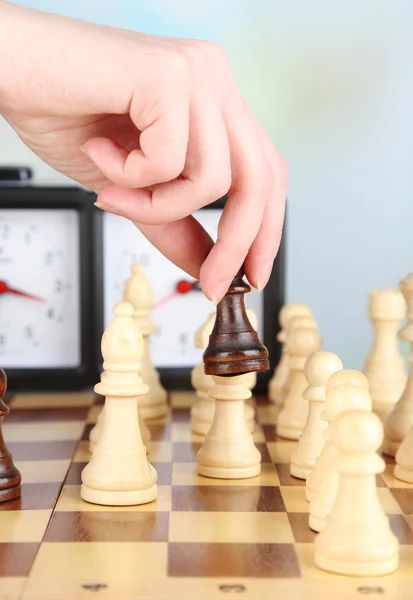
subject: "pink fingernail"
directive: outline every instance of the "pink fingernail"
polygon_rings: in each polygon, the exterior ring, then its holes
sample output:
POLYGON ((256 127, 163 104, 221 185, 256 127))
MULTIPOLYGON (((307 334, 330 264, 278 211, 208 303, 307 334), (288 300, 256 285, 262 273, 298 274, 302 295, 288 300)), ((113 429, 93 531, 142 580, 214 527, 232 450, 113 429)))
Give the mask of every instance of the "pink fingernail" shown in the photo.
POLYGON ((268 282, 268 281, 270 277, 273 265, 273 261, 268 261, 264 266, 262 269, 258 279, 257 286, 258 291, 262 291, 268 282))
POLYGON ((228 290, 229 287, 233 279, 229 279, 221 282, 214 288, 212 296, 212 301, 215 307, 219 302, 220 302, 228 290))

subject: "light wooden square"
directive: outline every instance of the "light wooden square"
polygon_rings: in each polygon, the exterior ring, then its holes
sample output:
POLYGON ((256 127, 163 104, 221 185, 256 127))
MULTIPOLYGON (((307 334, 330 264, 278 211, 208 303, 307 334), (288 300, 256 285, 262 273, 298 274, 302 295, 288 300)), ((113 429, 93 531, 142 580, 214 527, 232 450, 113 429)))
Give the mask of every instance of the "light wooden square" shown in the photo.
POLYGON ((306 490, 305 486, 280 486, 281 493, 286 507, 287 512, 292 513, 310 513, 310 503, 305 499, 306 490))
POLYGON ((3 429, 5 438, 9 442, 37 442, 77 440, 82 434, 84 427, 84 421, 61 421, 8 423, 5 421, 3 429))
POLYGON ((44 535, 52 510, 32 510, 8 511, 0 512, 0 543, 19 542, 40 542, 44 535))
POLYGON ((167 543, 155 542, 86 542, 65 543, 61 542, 46 543, 41 545, 30 574, 31 580, 55 580, 74 579, 90 581, 105 581, 109 579, 148 578, 155 577, 159 579, 167 576, 167 543))
POLYGON ((94 402, 95 396, 94 392, 74 392, 72 393, 54 393, 32 394, 16 394, 13 398, 13 402, 12 404, 13 410, 17 409, 44 408, 80 407, 89 406, 94 402))
POLYGON ((27 461, 15 461, 15 464, 21 473, 23 483, 41 483, 62 482, 64 479, 70 465, 70 459, 61 459, 61 460, 27 461))
POLYGON ((171 512, 169 523, 169 541, 174 542, 230 543, 282 543, 294 543, 294 538, 286 513, 264 512, 200 512, 186 511, 184 512, 171 512))
POLYGON ((271 463, 263 463, 261 466, 261 475, 247 479, 227 480, 204 477, 197 475, 197 463, 187 463, 174 463, 172 469, 172 485, 197 486, 197 485, 218 486, 238 486, 242 485, 255 486, 279 486, 280 482, 277 473, 271 463))
POLYGON ((395 465, 386 464, 386 468, 384 472, 380 474, 382 478, 386 484, 389 488, 394 488, 413 489, 413 484, 403 481, 399 479, 394 476, 394 469, 395 465))
POLYGON ((22 592, 26 582, 27 581, 25 577, 0 577, 0 600, 17 600, 21 598, 21 592, 22 592))
POLYGON ((172 408, 186 408, 190 407, 195 404, 198 399, 195 392, 187 390, 189 391, 174 391, 170 392, 170 396, 171 404, 172 408))
POLYGON ((108 511, 120 512, 125 511, 150 512, 169 512, 171 509, 171 487, 168 485, 158 485, 157 490, 157 499, 153 502, 137 506, 129 506, 125 507, 113 506, 101 506, 87 502, 81 499, 80 494, 81 486, 77 485, 65 485, 60 495, 55 511, 89 511, 93 512, 108 511))

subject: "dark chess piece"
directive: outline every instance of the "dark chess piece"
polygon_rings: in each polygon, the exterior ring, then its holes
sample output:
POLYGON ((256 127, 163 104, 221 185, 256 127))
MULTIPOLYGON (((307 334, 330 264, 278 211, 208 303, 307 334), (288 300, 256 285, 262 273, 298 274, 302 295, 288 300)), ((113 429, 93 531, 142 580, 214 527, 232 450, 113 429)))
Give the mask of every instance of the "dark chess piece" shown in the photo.
POLYGON ((203 355, 204 370, 207 375, 232 376, 255 371, 264 371, 269 369, 268 350, 261 342, 256 332, 249 321, 244 304, 244 294, 251 291, 250 287, 243 279, 243 269, 241 269, 232 282, 224 298, 218 303, 214 327, 209 339, 209 344, 203 355))
POLYGON ((2 429, 2 417, 9 415, 9 409, 4 402, 3 398, 7 389, 7 378, 5 372, 0 368, 0 502, 10 501, 20 497, 21 493, 21 489, 20 485, 21 481, 21 477, 20 473, 14 465, 11 454, 8 450, 3 438, 2 429))

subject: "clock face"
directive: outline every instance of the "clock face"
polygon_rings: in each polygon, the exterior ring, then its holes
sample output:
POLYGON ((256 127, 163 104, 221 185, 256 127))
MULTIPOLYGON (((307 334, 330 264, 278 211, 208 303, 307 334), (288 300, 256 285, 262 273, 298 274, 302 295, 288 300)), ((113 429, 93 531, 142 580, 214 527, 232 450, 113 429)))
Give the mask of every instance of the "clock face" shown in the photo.
MULTIPOLYGON (((153 319, 159 331, 150 337, 152 361, 156 367, 191 367, 201 361, 203 351, 194 347, 194 332, 204 323, 214 307, 206 298, 201 290, 196 287, 186 294, 173 294, 179 281, 191 281, 190 277, 183 271, 168 261, 158 250, 154 248, 131 222, 125 219, 105 212, 103 216, 104 277, 104 309, 105 327, 113 319, 112 309, 114 304, 122 299, 125 283, 130 274, 133 263, 142 263, 146 265, 146 274, 152 287, 154 303, 153 319)), ((222 210, 212 208, 199 211, 194 215, 215 241, 217 235, 217 227, 222 210)), ((251 292, 245 295, 245 305, 257 312, 258 332, 262 336, 263 318, 263 295, 253 288, 251 292)))
POLYGON ((76 368, 81 362, 80 352, 79 239, 79 215, 76 210, 68 209, 0 209, 0 365, 5 368, 76 368))

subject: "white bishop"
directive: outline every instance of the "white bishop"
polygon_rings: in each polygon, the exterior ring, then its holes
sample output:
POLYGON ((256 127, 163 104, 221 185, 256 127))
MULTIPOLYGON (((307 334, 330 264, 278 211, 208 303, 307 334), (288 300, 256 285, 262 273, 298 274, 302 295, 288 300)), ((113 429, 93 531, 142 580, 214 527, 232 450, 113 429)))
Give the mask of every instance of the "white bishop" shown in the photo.
POLYGON ((101 348, 104 361, 101 382, 95 386, 95 392, 106 396, 105 413, 102 429, 90 462, 82 471, 81 497, 88 502, 105 505, 134 505, 150 502, 157 497, 157 475, 155 470, 148 462, 144 446, 138 425, 138 398, 147 392, 147 387, 138 374, 143 347, 142 336, 137 325, 132 318, 133 308, 130 304, 124 302, 114 305, 114 319, 108 326, 102 338, 101 348))

